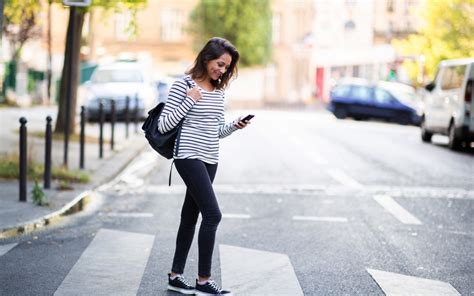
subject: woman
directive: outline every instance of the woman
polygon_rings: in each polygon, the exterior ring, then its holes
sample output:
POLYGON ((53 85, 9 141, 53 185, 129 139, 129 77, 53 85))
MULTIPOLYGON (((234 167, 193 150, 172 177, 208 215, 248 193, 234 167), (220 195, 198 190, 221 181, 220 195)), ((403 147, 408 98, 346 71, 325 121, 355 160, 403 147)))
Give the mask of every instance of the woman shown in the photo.
POLYGON ((212 185, 217 169, 219 152, 219 139, 228 136, 238 129, 245 128, 249 122, 242 122, 241 118, 229 123, 224 122, 224 90, 229 84, 232 77, 236 76, 239 54, 235 47, 228 41, 222 38, 211 38, 199 53, 191 69, 187 73, 183 80, 176 81, 171 87, 167 102, 159 119, 158 127, 160 132, 164 133, 173 128, 183 119, 181 132, 176 141, 174 149, 174 159, 176 168, 187 187, 185 198, 181 214, 181 220, 177 236, 176 247, 171 271, 168 275, 168 289, 185 294, 208 295, 231 295, 229 291, 222 290, 211 278, 211 264, 217 227, 222 217, 212 185), (183 276, 186 259, 192 242, 199 212, 202 216, 198 239, 199 258, 198 277, 195 287, 187 283, 183 276))

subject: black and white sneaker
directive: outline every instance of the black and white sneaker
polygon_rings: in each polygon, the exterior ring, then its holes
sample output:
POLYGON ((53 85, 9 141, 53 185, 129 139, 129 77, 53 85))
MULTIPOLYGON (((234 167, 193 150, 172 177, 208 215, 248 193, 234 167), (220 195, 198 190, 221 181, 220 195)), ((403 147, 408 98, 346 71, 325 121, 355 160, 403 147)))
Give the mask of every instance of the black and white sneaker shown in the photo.
POLYGON ((232 294, 230 291, 222 290, 213 280, 209 280, 205 283, 207 284, 200 285, 196 279, 195 294, 196 295, 201 295, 206 296, 213 295, 217 295, 232 296, 232 294))
POLYGON ((168 290, 170 290, 178 292, 182 294, 194 295, 195 294, 195 290, 193 286, 192 286, 188 283, 187 282, 182 275, 178 275, 175 279, 171 279, 171 275, 169 272, 168 277, 168 290))

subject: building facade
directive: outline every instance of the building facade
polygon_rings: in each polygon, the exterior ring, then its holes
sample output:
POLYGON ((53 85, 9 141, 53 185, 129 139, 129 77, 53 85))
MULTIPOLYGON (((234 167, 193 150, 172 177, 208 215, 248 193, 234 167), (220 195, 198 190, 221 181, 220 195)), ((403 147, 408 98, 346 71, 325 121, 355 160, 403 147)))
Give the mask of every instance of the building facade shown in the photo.
POLYGON ((375 7, 377 0, 335 0, 331 1, 315 0, 315 8, 316 14, 313 26, 315 45, 311 58, 311 63, 313 71, 316 98, 324 101, 328 99, 330 90, 338 80, 344 77, 359 77, 374 80, 382 78, 386 73, 390 64, 395 60, 395 53, 391 46, 386 44, 374 45, 374 38, 375 7))
MULTIPOLYGON (((239 78, 228 92, 234 102, 255 104, 259 105, 298 104, 327 99, 331 88, 338 79, 349 76, 361 77, 373 80, 384 78, 396 59, 395 51, 389 44, 392 39, 416 30, 418 23, 416 9, 422 0, 272 0, 272 58, 270 63, 264 66, 240 70, 239 78)), ((87 42, 80 48, 83 59, 102 62, 119 56, 127 52, 149 59, 158 76, 170 75, 175 76, 182 74, 192 63, 196 54, 192 46, 192 40, 187 31, 189 16, 199 0, 149 0, 145 8, 138 11, 136 17, 139 34, 134 38, 127 33, 129 22, 132 18, 130 12, 117 13, 111 12, 106 14, 97 9, 88 14, 84 24, 83 35, 87 42)), ((55 73, 60 74, 63 56, 68 16, 68 10, 56 4, 52 10, 53 61, 55 73)), ((46 41, 34 46, 31 52, 42 52, 42 61, 46 60, 46 41)))
POLYGON ((375 3, 374 37, 374 44, 383 44, 390 43, 395 38, 399 39, 406 38, 409 34, 416 33, 420 27, 420 12, 422 1, 420 0, 377 0, 375 3))

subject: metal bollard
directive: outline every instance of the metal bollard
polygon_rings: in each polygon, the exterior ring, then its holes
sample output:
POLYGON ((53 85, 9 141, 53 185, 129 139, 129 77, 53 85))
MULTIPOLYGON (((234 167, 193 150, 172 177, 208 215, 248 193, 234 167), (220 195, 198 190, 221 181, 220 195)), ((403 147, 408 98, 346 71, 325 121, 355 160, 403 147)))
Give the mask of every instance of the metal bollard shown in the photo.
POLYGON ((135 100, 134 117, 135 133, 135 134, 138 133, 138 119, 139 107, 138 109, 139 100, 138 95, 136 95, 135 100))
POLYGON ((19 201, 23 202, 27 202, 27 129, 26 125, 27 121, 25 117, 20 117, 19 121, 21 125, 20 128, 20 152, 19 159, 20 163, 19 172, 19 201))
POLYGON ((105 119, 104 112, 104 107, 103 102, 100 102, 99 109, 99 158, 103 158, 103 127, 105 119))
POLYGON ((111 143, 110 141, 111 147, 112 152, 114 149, 114 134, 116 118, 116 109, 115 100, 112 99, 111 102, 111 143))
POLYGON ((84 169, 85 165, 84 166, 85 158, 84 160, 85 144, 85 123, 86 119, 85 108, 84 106, 81 106, 80 121, 80 157, 79 159, 80 163, 79 165, 80 169, 84 169))
POLYGON ((125 127, 126 137, 128 140, 129 134, 129 106, 130 100, 129 96, 126 96, 125 116, 125 127))
POLYGON ((51 116, 47 116, 46 118, 47 124, 46 122, 45 144, 45 153, 44 174, 44 185, 43 185, 45 189, 49 189, 51 186, 51 182, 52 172, 51 168, 52 164, 51 165, 52 141, 52 128, 51 123, 52 119, 51 116))

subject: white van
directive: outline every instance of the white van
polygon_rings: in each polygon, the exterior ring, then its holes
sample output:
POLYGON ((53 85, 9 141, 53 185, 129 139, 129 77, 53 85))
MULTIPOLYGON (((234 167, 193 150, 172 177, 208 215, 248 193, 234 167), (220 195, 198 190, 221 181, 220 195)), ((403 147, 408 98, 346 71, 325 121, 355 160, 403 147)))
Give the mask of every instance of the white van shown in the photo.
POLYGON ((443 61, 439 64, 435 80, 425 87, 426 91, 424 98, 424 108, 422 116, 421 129, 421 137, 424 142, 430 142, 433 134, 441 134, 449 136, 449 148, 455 150, 461 148, 463 144, 469 146, 471 141, 474 141, 474 79, 474 58, 465 59, 447 60, 443 61))

